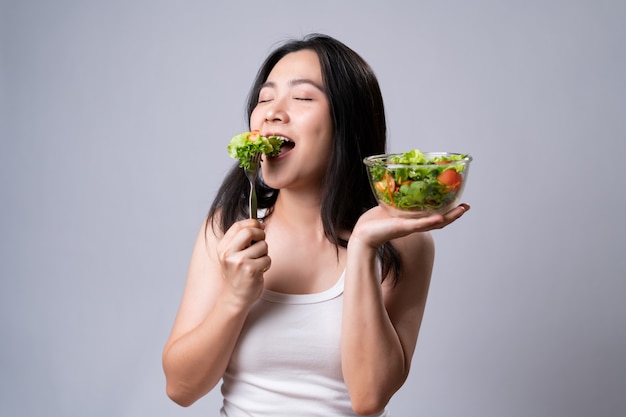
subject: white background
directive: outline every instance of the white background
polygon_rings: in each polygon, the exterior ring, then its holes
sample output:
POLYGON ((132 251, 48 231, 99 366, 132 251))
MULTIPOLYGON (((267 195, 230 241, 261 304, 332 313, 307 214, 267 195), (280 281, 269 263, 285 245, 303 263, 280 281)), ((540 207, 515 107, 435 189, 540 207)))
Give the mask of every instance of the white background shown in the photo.
POLYGON ((221 401, 218 389, 186 410, 166 398, 160 358, 181 294, 194 238, 222 176, 232 163, 224 148, 231 136, 245 128, 244 103, 257 68, 277 41, 315 31, 335 36, 360 53, 376 69, 386 102, 391 151, 422 150, 467 152, 475 156, 464 199, 473 209, 455 226, 434 233, 438 250, 430 296, 410 378, 389 406, 394 417, 527 417, 531 416, 610 417, 626 416, 626 260, 624 174, 626 163, 626 4, 622 1, 479 1, 268 0, 260 1, 70 0, 3 0, 0 4, 0 239, 0 415, 8 417, 105 416, 216 416, 221 401))

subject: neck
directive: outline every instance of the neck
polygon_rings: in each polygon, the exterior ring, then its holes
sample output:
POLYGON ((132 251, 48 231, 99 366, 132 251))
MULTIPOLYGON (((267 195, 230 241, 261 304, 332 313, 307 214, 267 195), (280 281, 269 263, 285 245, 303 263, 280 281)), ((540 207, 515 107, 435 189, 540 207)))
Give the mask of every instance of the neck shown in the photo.
POLYGON ((273 218, 300 230, 303 232, 308 231, 308 233, 315 232, 324 235, 321 217, 321 194, 313 194, 306 192, 301 193, 290 190, 282 189, 278 195, 271 218, 273 218))

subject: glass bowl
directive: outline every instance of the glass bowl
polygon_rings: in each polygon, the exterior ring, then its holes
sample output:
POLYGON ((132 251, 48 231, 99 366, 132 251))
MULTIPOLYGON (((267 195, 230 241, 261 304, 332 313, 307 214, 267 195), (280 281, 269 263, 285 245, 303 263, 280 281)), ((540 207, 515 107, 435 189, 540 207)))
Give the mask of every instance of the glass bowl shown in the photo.
POLYGON ((422 217, 434 214, 444 214, 459 204, 463 192, 467 181, 470 163, 473 158, 466 154, 443 152, 420 152, 416 150, 405 153, 385 154, 370 156, 363 160, 367 170, 372 190, 379 204, 386 209, 393 215, 399 217, 422 217))

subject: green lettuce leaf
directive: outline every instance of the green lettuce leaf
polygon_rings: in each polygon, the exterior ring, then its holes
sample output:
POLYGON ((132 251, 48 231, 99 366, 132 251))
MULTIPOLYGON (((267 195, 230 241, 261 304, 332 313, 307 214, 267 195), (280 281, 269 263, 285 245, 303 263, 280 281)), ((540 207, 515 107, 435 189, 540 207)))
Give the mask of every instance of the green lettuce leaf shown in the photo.
POLYGON ((269 156, 276 156, 280 153, 280 148, 284 141, 283 139, 277 136, 271 136, 267 137, 260 135, 258 131, 244 132, 233 136, 227 147, 228 154, 233 158, 239 160, 239 166, 243 168, 249 169, 253 160, 257 155, 262 154, 269 156))

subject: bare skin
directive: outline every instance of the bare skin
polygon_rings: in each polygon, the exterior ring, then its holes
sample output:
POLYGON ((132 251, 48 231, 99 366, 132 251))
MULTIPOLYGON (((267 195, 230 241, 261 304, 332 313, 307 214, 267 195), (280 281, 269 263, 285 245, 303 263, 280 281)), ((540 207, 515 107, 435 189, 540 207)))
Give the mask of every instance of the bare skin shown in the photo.
POLYGON ((401 219, 393 217, 380 207, 374 207, 362 216, 353 231, 343 231, 349 242, 348 247, 338 249, 325 238, 320 217, 322 184, 332 133, 327 100, 321 89, 321 71, 315 54, 306 50, 288 54, 278 63, 268 77, 269 84, 261 92, 260 101, 251 118, 251 128, 260 130, 264 135, 279 134, 294 140, 295 148, 278 157, 263 162, 264 181, 280 191, 273 213, 265 223, 247 219, 237 222, 223 234, 216 228, 202 226, 193 251, 185 289, 178 314, 163 353, 168 395, 180 405, 190 405, 214 388, 225 371, 249 310, 265 288, 286 293, 303 294, 320 292, 334 285, 345 269, 344 301, 341 342, 342 370, 354 410, 361 414, 370 414, 381 410, 406 379, 415 347, 426 301, 434 257, 434 245, 428 231, 444 227, 463 215, 470 207, 463 204, 443 216, 438 215, 419 219, 401 219), (386 241, 392 241, 400 254, 403 265, 398 285, 394 287, 389 279, 380 284, 375 250, 386 241))

